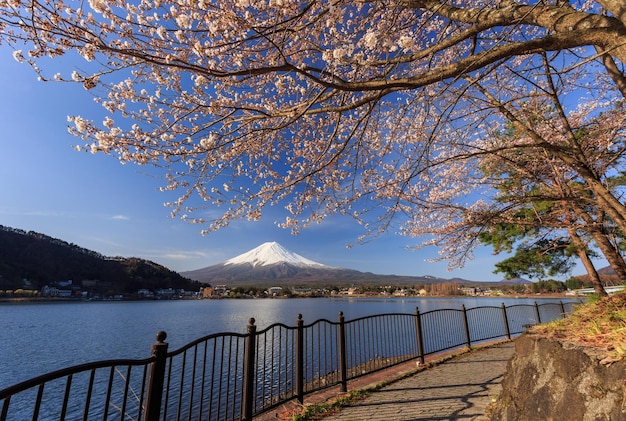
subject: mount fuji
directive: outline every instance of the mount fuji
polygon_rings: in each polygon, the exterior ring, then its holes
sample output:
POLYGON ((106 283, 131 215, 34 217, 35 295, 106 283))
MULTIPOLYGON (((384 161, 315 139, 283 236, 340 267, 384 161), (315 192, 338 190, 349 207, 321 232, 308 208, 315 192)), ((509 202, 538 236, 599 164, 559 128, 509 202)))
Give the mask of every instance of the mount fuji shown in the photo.
POLYGON ((224 262, 224 265, 232 265, 249 264, 253 267, 260 266, 268 266, 276 264, 287 264, 299 267, 331 268, 331 267, 305 258, 298 254, 289 251, 276 242, 266 242, 252 250, 230 259, 224 262))
POLYGON ((273 280, 286 280, 302 282, 304 280, 312 281, 332 279, 345 272, 355 276, 361 272, 354 270, 337 268, 319 263, 287 250, 277 242, 267 242, 249 251, 218 264, 195 270, 181 273, 185 277, 202 282, 216 283, 245 284, 251 285, 264 284, 273 280))
POLYGON ((323 285, 376 284, 383 282, 398 283, 436 283, 453 281, 429 276, 419 276, 413 277, 407 276, 381 275, 350 269, 334 267, 313 261, 286 249, 276 242, 267 242, 249 251, 218 264, 191 271, 181 272, 182 276, 198 281, 214 284, 245 285, 265 286, 280 281, 281 285, 323 285))

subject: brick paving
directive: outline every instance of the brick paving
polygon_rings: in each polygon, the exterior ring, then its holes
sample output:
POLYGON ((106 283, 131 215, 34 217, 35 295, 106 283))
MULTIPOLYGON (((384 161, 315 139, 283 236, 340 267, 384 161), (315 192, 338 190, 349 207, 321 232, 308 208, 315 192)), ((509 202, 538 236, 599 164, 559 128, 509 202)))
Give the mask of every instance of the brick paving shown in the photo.
POLYGON ((508 362, 514 351, 514 342, 506 342, 461 355, 443 363, 392 383, 372 393, 363 399, 355 401, 333 414, 323 417, 323 421, 356 421, 375 420, 396 421, 439 420, 464 420, 479 421, 490 420, 486 414, 488 407, 501 390, 500 384, 508 362))

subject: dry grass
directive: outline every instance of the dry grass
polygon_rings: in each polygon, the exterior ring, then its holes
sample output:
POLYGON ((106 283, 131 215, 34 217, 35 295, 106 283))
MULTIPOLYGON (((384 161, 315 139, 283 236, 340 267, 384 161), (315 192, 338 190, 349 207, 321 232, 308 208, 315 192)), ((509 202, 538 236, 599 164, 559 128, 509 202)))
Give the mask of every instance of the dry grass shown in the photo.
POLYGON ((626 291, 600 299, 592 299, 578 308, 573 314, 566 318, 532 328, 531 332, 562 341, 572 342, 584 347, 592 348, 603 353, 605 357, 601 362, 607 364, 626 358, 626 291))

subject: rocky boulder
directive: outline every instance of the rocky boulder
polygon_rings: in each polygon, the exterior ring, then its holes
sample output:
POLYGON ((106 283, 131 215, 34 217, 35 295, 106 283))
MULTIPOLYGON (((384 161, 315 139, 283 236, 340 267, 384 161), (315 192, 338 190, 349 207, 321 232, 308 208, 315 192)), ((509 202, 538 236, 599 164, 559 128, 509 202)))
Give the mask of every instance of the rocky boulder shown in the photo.
POLYGON ((622 360, 609 364, 600 363, 603 355, 590 349, 531 334, 525 334, 516 340, 516 353, 510 361, 502 383, 502 391, 493 409, 491 416, 492 421, 567 421, 571 420, 582 421, 626 421, 626 361, 622 360))

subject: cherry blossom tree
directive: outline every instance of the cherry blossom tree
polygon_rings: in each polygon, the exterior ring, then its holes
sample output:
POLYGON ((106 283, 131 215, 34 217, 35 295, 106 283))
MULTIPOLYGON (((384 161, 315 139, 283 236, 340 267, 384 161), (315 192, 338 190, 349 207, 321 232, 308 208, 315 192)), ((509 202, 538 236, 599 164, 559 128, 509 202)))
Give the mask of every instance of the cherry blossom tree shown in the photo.
POLYGON ((601 184, 615 197, 621 192, 625 146, 622 132, 624 123, 622 106, 591 118, 584 114, 573 112, 566 118, 560 113, 558 105, 542 101, 536 96, 525 105, 523 113, 509 113, 511 120, 502 133, 494 133, 493 137, 485 140, 483 149, 473 157, 478 159, 474 166, 481 168, 486 177, 481 181, 493 194, 489 200, 477 202, 465 207, 442 206, 438 216, 454 222, 441 227, 434 243, 443 247, 447 257, 455 256, 460 262, 475 241, 492 244, 496 253, 512 250, 517 242, 528 240, 518 246, 519 253, 507 262, 507 267, 519 267, 517 260, 539 267, 545 265, 549 253, 558 258, 560 252, 567 251, 567 255, 578 254, 599 294, 605 295, 601 281, 588 255, 587 249, 593 241, 621 279, 626 279, 626 264, 619 250, 625 232, 608 214, 605 202, 599 200, 577 168, 587 166, 601 184), (537 261, 528 260, 530 255, 536 255, 537 261))
MULTIPOLYGON (((574 253, 579 255, 599 295, 606 295, 599 277, 589 257, 587 250, 591 241, 595 243, 621 279, 626 279, 626 264, 619 251, 624 232, 609 215, 612 209, 605 201, 599 199, 581 168, 593 175, 592 181, 601 184, 612 197, 617 197, 623 184, 624 154, 626 150, 623 133, 624 121, 623 105, 619 103, 616 108, 595 113, 586 106, 584 112, 576 111, 565 114, 559 99, 559 91, 553 83, 546 83, 542 89, 543 93, 534 95, 516 110, 501 102, 497 105, 509 121, 502 132, 496 132, 483 142, 483 147, 473 155, 485 175, 482 183, 491 186, 491 192, 497 192, 490 201, 471 207, 457 207, 455 224, 441 227, 437 242, 447 248, 448 255, 460 255, 459 260, 470 246, 459 246, 459 238, 466 242, 478 240, 493 245, 496 252, 512 250, 516 242, 525 241, 518 245, 516 255, 501 264, 507 274, 524 273, 546 274, 546 270, 561 270, 557 266, 574 253)), ((553 76, 546 59, 544 79, 551 81, 553 76)), ((494 105, 498 100, 485 89, 480 90, 494 105)), ((446 206, 445 211, 449 213, 453 206, 446 206)))
MULTIPOLYGON (((533 129, 525 107, 542 96, 559 105, 560 123, 589 119, 618 106, 626 93, 626 8, 621 0, 523 1, 499 0, 385 0, 381 1, 313 0, 138 1, 91 0, 87 3, 61 0, 35 1, 8 0, 0 4, 0 42, 15 48, 14 57, 31 65, 43 80, 75 81, 95 93, 106 112, 102 122, 71 116, 71 131, 83 140, 80 149, 114 155, 123 162, 163 166, 167 173, 163 189, 179 192, 179 199, 171 204, 174 214, 203 225, 206 232, 223 227, 235 218, 259 219, 265 206, 281 204, 291 213, 281 224, 295 230, 335 213, 350 214, 363 223, 368 234, 396 228, 408 236, 437 236, 424 244, 444 244, 443 253, 459 266, 471 253, 471 247, 451 249, 452 239, 466 238, 464 247, 474 240, 461 221, 468 212, 488 205, 469 194, 490 193, 477 157, 495 151, 483 143, 510 121, 527 140, 551 150, 550 143, 533 129), (78 54, 88 62, 67 76, 39 67, 78 54), (208 207, 220 206, 224 214, 211 220, 196 205, 196 196, 208 207), (554 77, 545 78, 546 66, 554 77)), ((626 207, 589 164, 562 150, 551 152, 580 176, 612 221, 626 233, 626 207)))
POLYGON ((525 221, 535 228, 541 227, 550 230, 567 230, 566 236, 579 243, 579 254, 592 278, 601 286, 595 270, 584 252, 589 241, 578 237, 577 231, 582 230, 594 241, 615 270, 626 278, 626 266, 619 250, 619 243, 610 239, 623 238, 625 213, 620 199, 623 194, 623 176, 625 144, 623 99, 618 95, 608 100, 579 102, 577 107, 566 106, 566 102, 572 80, 566 79, 554 64, 555 56, 539 53, 544 58, 535 62, 535 76, 533 80, 526 79, 525 84, 534 86, 523 95, 507 95, 506 90, 523 91, 514 79, 503 80, 502 86, 488 85, 474 79, 472 85, 478 92, 471 110, 491 107, 506 119, 504 125, 494 125, 482 142, 473 141, 465 154, 456 154, 456 172, 467 181, 467 173, 459 162, 464 159, 473 164, 464 166, 483 169, 483 179, 472 179, 470 183, 483 185, 486 198, 463 206, 453 202, 439 202, 436 211, 410 222, 417 227, 426 226, 425 219, 431 220, 432 243, 442 248, 444 258, 452 260, 454 264, 461 265, 484 230, 495 224, 520 224, 520 206, 533 208, 539 203, 550 203, 550 213, 525 221), (448 222, 437 227, 437 220, 448 222))

